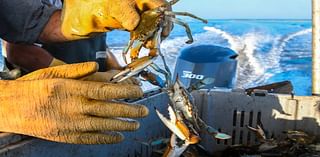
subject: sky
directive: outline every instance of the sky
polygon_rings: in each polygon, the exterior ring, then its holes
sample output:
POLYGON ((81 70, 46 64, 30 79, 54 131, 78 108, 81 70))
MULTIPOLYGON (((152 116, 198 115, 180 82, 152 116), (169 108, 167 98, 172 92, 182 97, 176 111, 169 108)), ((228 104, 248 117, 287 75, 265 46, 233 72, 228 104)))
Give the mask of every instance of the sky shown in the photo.
POLYGON ((212 19, 311 19, 312 5, 312 0, 181 0, 173 7, 175 11, 186 11, 205 18, 212 19))

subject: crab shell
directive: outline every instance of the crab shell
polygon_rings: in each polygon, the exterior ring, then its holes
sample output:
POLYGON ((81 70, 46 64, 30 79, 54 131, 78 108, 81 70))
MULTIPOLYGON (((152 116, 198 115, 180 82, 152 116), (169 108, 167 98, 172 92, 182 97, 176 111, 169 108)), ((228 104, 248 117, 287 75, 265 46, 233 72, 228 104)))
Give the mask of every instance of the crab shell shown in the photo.
MULTIPOLYGON (((130 40, 138 40, 145 44, 149 45, 147 46, 150 50, 149 56, 155 56, 157 55, 157 51, 156 46, 157 41, 155 41, 154 37, 161 27, 160 25, 164 20, 164 16, 158 9, 154 9, 152 10, 146 11, 142 13, 140 22, 136 29, 130 32, 130 40)), ((131 51, 130 56, 132 58, 138 58, 140 49, 140 47, 131 51)))
POLYGON ((140 22, 136 28, 136 29, 130 32, 130 36, 131 40, 138 40, 143 41, 147 40, 155 35, 156 31, 159 30, 159 25, 163 20, 164 15, 160 13, 157 9, 153 9, 153 10, 146 11, 143 13, 142 13, 140 22))
POLYGON ((172 91, 169 91, 170 99, 178 111, 182 112, 184 117, 190 121, 192 121, 194 117, 193 101, 192 97, 184 88, 182 84, 179 79, 177 79, 172 88, 172 91))

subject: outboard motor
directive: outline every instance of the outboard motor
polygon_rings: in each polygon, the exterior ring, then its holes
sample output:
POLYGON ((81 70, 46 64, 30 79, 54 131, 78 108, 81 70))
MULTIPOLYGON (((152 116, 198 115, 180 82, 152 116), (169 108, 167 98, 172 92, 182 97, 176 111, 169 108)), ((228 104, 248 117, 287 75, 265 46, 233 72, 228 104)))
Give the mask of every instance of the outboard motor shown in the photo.
POLYGON ((206 85, 200 88, 209 89, 218 87, 227 88, 233 88, 235 84, 236 76, 237 62, 236 57, 238 56, 236 52, 228 48, 218 46, 210 45, 195 45, 186 48, 181 51, 176 63, 175 71, 173 76, 174 78, 178 77, 185 86, 187 88, 207 78, 211 78, 212 80, 211 84, 206 85))

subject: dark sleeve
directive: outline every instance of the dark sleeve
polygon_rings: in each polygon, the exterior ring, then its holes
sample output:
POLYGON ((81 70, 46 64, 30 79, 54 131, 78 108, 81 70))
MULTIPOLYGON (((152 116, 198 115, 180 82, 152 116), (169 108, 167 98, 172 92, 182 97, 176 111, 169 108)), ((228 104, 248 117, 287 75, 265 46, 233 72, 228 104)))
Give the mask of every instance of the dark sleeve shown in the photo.
POLYGON ((57 9, 57 8, 49 4, 48 4, 46 0, 0 0, 0 37, 7 41, 14 43, 26 43, 30 44, 36 42, 38 38, 51 16, 57 9))

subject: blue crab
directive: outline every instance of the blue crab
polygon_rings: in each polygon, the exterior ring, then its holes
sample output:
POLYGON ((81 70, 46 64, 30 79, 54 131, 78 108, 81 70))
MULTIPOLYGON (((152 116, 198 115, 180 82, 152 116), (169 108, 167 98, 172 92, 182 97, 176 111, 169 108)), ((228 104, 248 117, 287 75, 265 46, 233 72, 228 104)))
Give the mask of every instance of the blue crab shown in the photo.
POLYGON ((162 40, 161 34, 162 32, 162 28, 171 24, 171 22, 182 26, 186 29, 186 32, 189 39, 185 42, 190 45, 193 41, 191 30, 188 25, 184 22, 180 20, 175 18, 175 16, 188 16, 192 18, 197 19, 207 24, 207 20, 201 18, 189 13, 185 12, 174 12, 168 9, 180 0, 173 0, 164 5, 159 7, 151 10, 146 11, 142 13, 140 22, 136 28, 136 29, 130 32, 130 40, 127 46, 123 51, 123 58, 126 64, 129 64, 124 68, 125 73, 120 73, 113 77, 114 82, 120 82, 131 76, 138 74, 151 64, 146 58, 138 58, 141 48, 145 45, 149 50, 149 59, 152 60, 159 55, 158 54, 160 43, 162 40), (130 51, 131 64, 127 59, 127 54, 130 51))
MULTIPOLYGON (((188 16, 202 21, 203 22, 207 23, 207 21, 189 13, 183 12, 172 12, 167 9, 178 2, 180 0, 175 0, 168 2, 168 4, 152 10, 142 13, 140 23, 135 30, 131 32, 131 38, 128 45, 123 52, 123 56, 126 63, 128 62, 126 58, 127 53, 130 51, 131 64, 130 62, 123 71, 113 77, 112 82, 120 82, 134 76, 142 74, 145 80, 160 87, 164 92, 168 93, 170 102, 168 108, 170 116, 169 119, 164 116, 156 109, 156 112, 160 119, 173 133, 167 150, 164 156, 171 157, 176 156, 180 156, 190 144, 196 144, 200 142, 200 137, 198 132, 204 131, 219 139, 227 139, 231 138, 229 135, 221 133, 215 129, 207 125, 198 115, 198 111, 191 96, 190 91, 196 87, 192 86, 192 89, 185 89, 178 78, 173 83, 172 79, 172 75, 160 48, 162 28, 169 24, 167 20, 185 27, 189 40, 185 42, 189 44, 193 42, 191 31, 187 24, 175 18, 176 15, 188 16), (148 47, 149 49, 149 55, 141 58, 139 58, 139 53, 142 47, 151 41, 148 47), (160 68, 154 62, 155 58, 160 56, 164 64, 164 69, 160 68), (164 76, 165 80, 157 75, 146 70, 146 69, 150 67, 164 76)), ((203 82, 211 82, 204 79, 203 82)))

